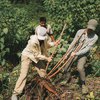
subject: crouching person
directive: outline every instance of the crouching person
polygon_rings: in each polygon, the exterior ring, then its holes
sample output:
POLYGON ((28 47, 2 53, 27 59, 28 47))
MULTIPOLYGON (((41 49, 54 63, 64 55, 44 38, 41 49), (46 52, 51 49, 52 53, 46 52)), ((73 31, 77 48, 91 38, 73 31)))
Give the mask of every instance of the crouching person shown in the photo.
POLYGON ((22 52, 21 61, 21 66, 20 75, 15 86, 11 99, 12 100, 18 100, 17 97, 18 94, 21 94, 25 86, 26 82, 26 77, 28 73, 29 68, 31 63, 33 62, 34 65, 36 69, 40 76, 40 77, 44 77, 46 74, 46 73, 45 69, 42 69, 46 66, 44 66, 42 61, 40 60, 44 60, 50 62, 51 62, 52 58, 47 56, 47 49, 48 45, 49 47, 51 46, 58 45, 58 41, 54 42, 47 43, 47 39, 46 30, 44 27, 40 27, 39 29, 38 27, 37 34, 38 35, 32 35, 30 38, 26 47, 22 52))

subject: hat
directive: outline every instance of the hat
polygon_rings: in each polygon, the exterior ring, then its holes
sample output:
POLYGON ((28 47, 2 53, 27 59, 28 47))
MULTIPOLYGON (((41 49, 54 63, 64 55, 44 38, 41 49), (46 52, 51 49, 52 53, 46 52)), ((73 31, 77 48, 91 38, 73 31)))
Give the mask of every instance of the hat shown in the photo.
POLYGON ((46 37, 46 32, 47 32, 46 28, 42 27, 39 27, 37 30, 37 36, 39 40, 45 40, 47 36, 46 37))
POLYGON ((87 28, 94 30, 95 30, 98 24, 97 20, 93 19, 89 20, 88 23, 87 28))

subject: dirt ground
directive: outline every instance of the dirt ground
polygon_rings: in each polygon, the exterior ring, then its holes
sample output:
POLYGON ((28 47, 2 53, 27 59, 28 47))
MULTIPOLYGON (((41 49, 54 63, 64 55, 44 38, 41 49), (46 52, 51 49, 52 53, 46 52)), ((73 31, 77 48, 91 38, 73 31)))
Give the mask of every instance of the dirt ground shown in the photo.
MULTIPOLYGON (((72 76, 70 82, 66 84, 63 83, 62 85, 60 82, 54 85, 55 86, 57 91, 58 91, 58 97, 56 96, 52 93, 48 92, 47 96, 43 99, 38 99, 38 97, 35 98, 37 99, 33 98, 35 99, 26 99, 28 100, 100 100, 100 77, 92 77, 90 76, 86 77, 86 84, 89 89, 89 93, 85 95, 82 94, 81 90, 81 86, 80 86, 78 81, 78 77, 74 76, 72 76)), ((32 92, 33 90, 36 94, 36 90, 33 89, 32 92)), ((41 91, 38 89, 40 93, 41 95, 41 91)), ((40 98, 44 96, 42 94, 42 96, 40 98)), ((23 100, 25 99, 20 99, 23 100)))
POLYGON ((63 85, 59 85, 60 89, 61 90, 62 90, 61 100, 100 100, 100 77, 87 77, 86 80, 86 84, 89 89, 89 93, 86 95, 82 95, 81 90, 81 88, 78 83, 78 79, 76 77, 72 77, 70 83, 63 85))

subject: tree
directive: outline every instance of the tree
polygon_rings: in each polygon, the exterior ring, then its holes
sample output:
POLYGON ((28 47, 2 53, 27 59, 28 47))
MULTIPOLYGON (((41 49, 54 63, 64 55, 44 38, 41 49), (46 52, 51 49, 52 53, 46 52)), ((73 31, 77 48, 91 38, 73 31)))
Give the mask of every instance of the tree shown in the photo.
POLYGON ((52 23, 54 27, 54 30, 58 31, 60 29, 61 31, 63 21, 65 20, 69 23, 69 27, 68 31, 71 33, 75 32, 80 28, 86 27, 87 21, 92 18, 94 18, 98 20, 99 22, 100 20, 100 16, 99 18, 100 12, 100 7, 99 3, 100 5, 100 0, 73 0, 75 1, 71 0, 44 0, 45 8, 48 12, 49 15, 53 22, 52 23))
POLYGON ((17 59, 19 51, 21 51, 23 49, 27 42, 27 40, 29 36, 29 30, 31 30, 33 26, 32 25, 30 22, 32 21, 32 16, 29 16, 29 12, 28 9, 20 8, 16 7, 12 7, 14 6, 7 0, 4 0, 0 1, 0 20, 1 18, 0 23, 1 23, 0 26, 0 47, 1 49, 0 56, 1 54, 0 59, 0 65, 4 66, 6 64, 7 66, 7 62, 11 60, 13 64, 16 63, 14 64, 18 63, 17 59))

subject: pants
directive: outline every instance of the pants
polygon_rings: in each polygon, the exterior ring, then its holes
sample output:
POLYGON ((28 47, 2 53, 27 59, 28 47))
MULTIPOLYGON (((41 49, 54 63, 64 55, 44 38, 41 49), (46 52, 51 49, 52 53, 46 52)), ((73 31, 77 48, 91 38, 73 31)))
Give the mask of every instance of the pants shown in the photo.
MULTIPOLYGON (((74 60, 75 61, 79 62, 77 64, 77 68, 80 75, 80 79, 83 81, 85 81, 85 71, 84 67, 87 59, 86 55, 78 57, 76 56, 74 60)), ((70 72, 72 64, 73 64, 70 60, 66 65, 64 69, 64 73, 66 74, 67 77, 68 72, 70 72)))
POLYGON ((85 81, 85 68, 84 68, 87 58, 86 56, 82 56, 78 58, 78 61, 77 68, 80 75, 80 79, 83 81, 85 81))
MULTIPOLYGON (((13 93, 17 95, 21 93, 22 93, 24 86, 25 88, 27 74, 30 66, 32 64, 32 60, 30 59, 26 56, 23 56, 22 54, 21 61, 21 66, 20 75, 17 81, 15 86, 14 91, 13 93)), ((40 67, 45 67, 45 66, 42 61, 40 61, 36 64, 37 63, 33 63, 33 65, 39 68, 39 67, 42 68, 40 67)))

